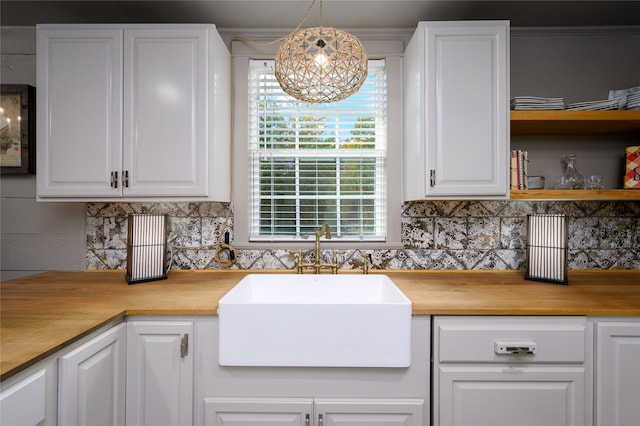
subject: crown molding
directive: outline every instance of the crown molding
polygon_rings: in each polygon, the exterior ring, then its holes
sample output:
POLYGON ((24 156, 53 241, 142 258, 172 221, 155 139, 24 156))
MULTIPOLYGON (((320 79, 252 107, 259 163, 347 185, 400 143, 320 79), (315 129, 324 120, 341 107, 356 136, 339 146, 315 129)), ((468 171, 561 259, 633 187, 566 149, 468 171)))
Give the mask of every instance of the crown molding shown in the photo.
POLYGON ((580 36, 586 36, 595 35, 599 36, 606 35, 636 35, 640 34, 640 26, 577 26, 573 27, 511 27, 510 31, 512 36, 565 36, 569 35, 580 36))

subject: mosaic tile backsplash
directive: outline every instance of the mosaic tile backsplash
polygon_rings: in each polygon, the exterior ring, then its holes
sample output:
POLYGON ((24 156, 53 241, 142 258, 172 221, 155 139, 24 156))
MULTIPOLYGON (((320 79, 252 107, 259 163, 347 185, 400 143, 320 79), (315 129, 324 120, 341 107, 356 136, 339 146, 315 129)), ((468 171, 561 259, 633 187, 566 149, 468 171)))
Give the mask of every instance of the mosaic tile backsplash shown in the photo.
MULTIPOLYGON (((419 201, 406 203, 401 206, 402 249, 367 250, 372 256, 372 268, 392 270, 426 269, 441 270, 521 270, 525 268, 526 218, 528 214, 552 213, 568 215, 569 232, 569 269, 640 269, 640 202, 564 201, 419 201)), ((216 244, 228 232, 233 246, 233 216, 228 203, 87 203, 87 269, 126 269, 127 216, 131 213, 165 214, 169 216, 169 238, 173 245, 171 269, 201 270, 210 269, 275 270, 295 268, 296 259, 286 250, 235 250, 235 261, 228 267, 228 249, 217 250, 216 244)), ((362 257, 360 250, 352 249, 339 256, 340 269, 362 269, 362 257)), ((313 250, 303 252, 304 261, 313 261, 313 250)), ((330 260, 330 250, 321 250, 324 260, 330 260)))

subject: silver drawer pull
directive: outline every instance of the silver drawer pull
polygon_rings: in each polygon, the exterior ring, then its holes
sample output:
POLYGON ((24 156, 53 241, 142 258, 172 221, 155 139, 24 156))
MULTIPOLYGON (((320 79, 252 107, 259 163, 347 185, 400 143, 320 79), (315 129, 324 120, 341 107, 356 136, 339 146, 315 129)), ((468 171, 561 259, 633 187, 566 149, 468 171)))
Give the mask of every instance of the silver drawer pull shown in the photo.
POLYGON ((521 355, 531 355, 535 354, 537 349, 537 345, 535 342, 507 341, 494 341, 494 350, 496 354, 521 355))

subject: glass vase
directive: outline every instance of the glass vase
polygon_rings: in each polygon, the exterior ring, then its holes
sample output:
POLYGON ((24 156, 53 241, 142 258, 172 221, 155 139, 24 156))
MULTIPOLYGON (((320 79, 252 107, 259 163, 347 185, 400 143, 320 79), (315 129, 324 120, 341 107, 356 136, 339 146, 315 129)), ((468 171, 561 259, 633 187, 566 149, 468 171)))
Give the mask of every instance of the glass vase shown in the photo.
POLYGON ((563 154, 563 160, 566 164, 565 172, 563 176, 565 179, 567 189, 584 189, 584 177, 578 172, 576 164, 577 160, 577 154, 563 154))

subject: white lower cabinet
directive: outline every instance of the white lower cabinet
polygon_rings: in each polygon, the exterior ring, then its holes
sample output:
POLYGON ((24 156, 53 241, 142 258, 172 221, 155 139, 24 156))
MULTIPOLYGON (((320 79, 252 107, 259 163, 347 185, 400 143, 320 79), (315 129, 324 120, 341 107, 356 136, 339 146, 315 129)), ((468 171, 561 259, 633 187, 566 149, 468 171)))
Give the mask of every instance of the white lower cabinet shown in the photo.
POLYGON ((546 425, 583 425, 583 402, 585 398, 585 368, 575 367, 551 367, 545 368, 525 367, 486 366, 473 368, 440 367, 440 425, 489 425, 508 425, 533 426, 546 425))
POLYGON ((192 425, 193 421, 193 338, 193 321, 138 321, 134 320, 127 323, 127 377, 126 390, 127 394, 126 421, 127 426, 179 426, 192 425))
POLYGON ((92 334, 0 383, 0 425, 100 425, 311 426, 432 426, 555 426, 599 426, 639 426, 640 415, 640 317, 621 318, 478 316, 415 316, 412 320, 412 363, 409 368, 371 369, 222 367, 217 362, 217 316, 170 319, 163 317, 132 317, 125 323, 92 334))
POLYGON ((416 399, 357 399, 341 398, 337 399, 321 398, 221 398, 211 397, 205 399, 205 426, 212 426, 366 426, 423 426, 422 416, 424 401, 416 399))
POLYGON ((90 425, 95 426, 118 426, 124 424, 125 418, 126 324, 119 324, 69 352, 59 357, 58 364, 58 379, 59 383, 58 404, 58 424, 68 426, 90 425))
POLYGON ((497 426, 506 425, 533 426, 580 426, 592 424, 591 343, 585 317, 435 317, 433 337, 433 426, 497 426))
POLYGON ((596 426, 640 426, 640 318, 612 318, 597 320, 595 325, 596 335, 596 372, 595 376, 596 386, 595 422, 596 426))
POLYGON ((13 378, 10 385, 4 383, 0 394, 0 424, 8 426, 12 425, 19 426, 39 426, 56 425, 55 412, 55 363, 50 362, 48 367, 44 365, 40 365, 33 371, 26 372, 20 377, 13 378), (54 380, 53 393, 49 384, 50 380, 54 380))
MULTIPOLYGON (((431 317, 426 315, 414 315, 411 321, 411 364, 407 367, 372 368, 366 367, 261 367, 220 365, 217 350, 218 332, 218 317, 200 319, 195 322, 197 341, 195 346, 197 369, 194 380, 195 390, 194 425, 201 426, 428 426, 430 419, 430 351, 431 317)), ((259 345, 251 350, 261 350, 259 345)))
POLYGON ((124 392, 126 339, 124 324, 113 326, 107 326, 81 338, 76 342, 8 378, 0 383, 0 426, 62 426, 85 425, 97 426, 106 425, 119 426, 124 424, 125 396, 124 392))

